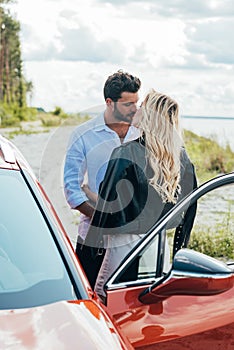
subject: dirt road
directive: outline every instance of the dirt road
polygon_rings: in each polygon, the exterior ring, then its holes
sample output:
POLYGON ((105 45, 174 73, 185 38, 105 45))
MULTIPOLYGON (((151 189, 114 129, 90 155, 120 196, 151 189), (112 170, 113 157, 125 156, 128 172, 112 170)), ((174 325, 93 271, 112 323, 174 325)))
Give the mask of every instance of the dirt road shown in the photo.
MULTIPOLYGON (((46 132, 35 133, 19 135, 15 136, 11 141, 17 146, 31 166, 34 172, 47 193, 53 205, 70 237, 73 244, 76 242, 77 230, 78 213, 72 211, 69 207, 65 199, 63 189, 63 168, 67 144, 70 135, 75 126, 61 126, 63 127, 53 128, 46 132)), ((5 129, 0 129, 0 133, 4 136, 8 137, 10 131, 5 129)), ((32 130, 36 131, 36 127, 32 130)))

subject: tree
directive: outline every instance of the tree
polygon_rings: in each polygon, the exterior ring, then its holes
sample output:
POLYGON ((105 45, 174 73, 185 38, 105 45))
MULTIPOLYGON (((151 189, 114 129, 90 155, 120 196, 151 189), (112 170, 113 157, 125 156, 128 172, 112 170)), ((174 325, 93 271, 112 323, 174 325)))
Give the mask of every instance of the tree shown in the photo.
POLYGON ((14 19, 12 17, 9 11, 5 9, 3 5, 14 2, 11 0, 0 0, 0 104, 7 104, 9 110, 10 105, 14 111, 17 111, 19 119, 23 119, 22 110, 27 107, 26 95, 29 91, 32 95, 32 90, 33 86, 31 82, 26 81, 23 74, 23 64, 21 56, 21 46, 19 37, 20 29, 20 23, 14 19))

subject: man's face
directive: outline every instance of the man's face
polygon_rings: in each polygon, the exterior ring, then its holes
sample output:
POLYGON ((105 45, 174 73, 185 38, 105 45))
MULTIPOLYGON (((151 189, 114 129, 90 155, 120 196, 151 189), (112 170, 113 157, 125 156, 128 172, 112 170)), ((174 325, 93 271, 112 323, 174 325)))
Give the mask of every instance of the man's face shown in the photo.
POLYGON ((114 119, 119 122, 120 121, 125 122, 131 124, 137 109, 137 103, 139 99, 138 93, 124 92, 121 94, 121 98, 116 102, 112 102, 114 103, 113 114, 114 119))

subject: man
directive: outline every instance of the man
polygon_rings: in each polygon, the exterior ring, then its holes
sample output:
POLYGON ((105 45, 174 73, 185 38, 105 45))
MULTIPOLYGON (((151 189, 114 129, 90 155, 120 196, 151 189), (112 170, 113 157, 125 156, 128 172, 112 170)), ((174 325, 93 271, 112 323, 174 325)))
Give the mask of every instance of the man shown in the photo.
POLYGON ((78 235, 76 249, 76 253, 80 261, 92 287, 94 287, 97 275, 103 260, 104 254, 100 255, 98 251, 94 248, 85 245, 85 239, 94 210, 95 203, 91 202, 81 187, 87 184, 90 190, 95 193, 98 193, 99 186, 104 177, 109 158, 114 148, 120 145, 121 143, 135 139, 139 136, 139 130, 131 125, 132 121, 137 109, 137 104, 139 97, 138 92, 141 86, 141 81, 137 78, 126 72, 120 70, 108 77, 104 85, 104 96, 106 105, 106 109, 103 113, 87 122, 80 125, 75 129, 71 136, 66 155, 64 170, 64 188, 67 201, 71 208, 80 211, 80 222, 78 228, 78 235))

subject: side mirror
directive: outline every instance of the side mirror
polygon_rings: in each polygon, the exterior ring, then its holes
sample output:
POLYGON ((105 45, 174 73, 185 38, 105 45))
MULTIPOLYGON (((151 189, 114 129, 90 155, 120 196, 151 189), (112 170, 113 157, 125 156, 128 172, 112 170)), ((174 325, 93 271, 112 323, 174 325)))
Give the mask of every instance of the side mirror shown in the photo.
POLYGON ((180 249, 175 255, 170 272, 152 285, 144 290, 139 296, 139 299, 142 303, 147 304, 158 303, 171 296, 176 295, 192 295, 201 296, 218 294, 226 291, 233 287, 234 283, 234 275, 233 270, 224 263, 201 253, 187 249, 180 249))

